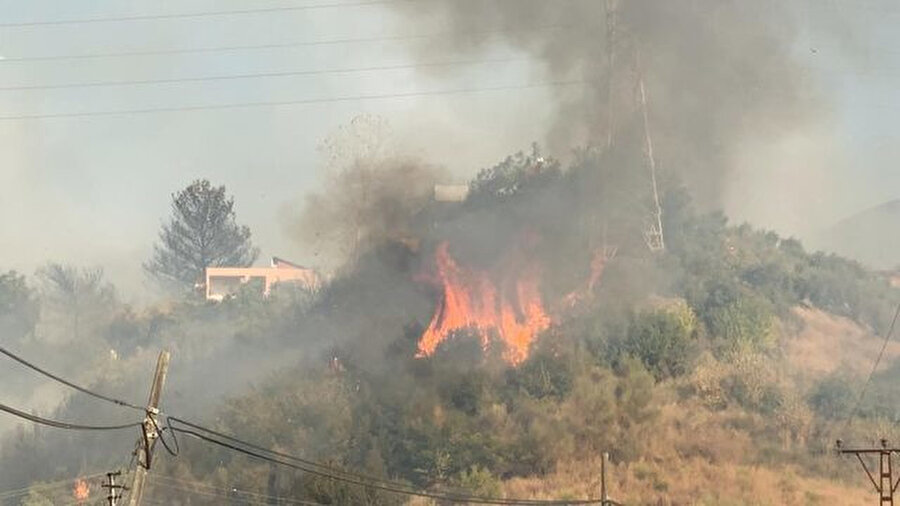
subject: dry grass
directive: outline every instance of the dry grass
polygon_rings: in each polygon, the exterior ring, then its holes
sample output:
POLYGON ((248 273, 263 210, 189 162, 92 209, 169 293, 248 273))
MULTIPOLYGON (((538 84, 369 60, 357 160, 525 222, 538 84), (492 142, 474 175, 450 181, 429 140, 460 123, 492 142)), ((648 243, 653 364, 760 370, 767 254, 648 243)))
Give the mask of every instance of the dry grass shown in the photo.
MULTIPOLYGON (((817 309, 798 307, 793 311, 802 321, 804 328, 794 336, 788 337, 784 342, 786 357, 790 364, 813 377, 822 376, 843 367, 860 374, 867 374, 882 344, 882 339, 849 319, 832 315, 817 309)), ((895 342, 888 345, 882 367, 900 357, 900 343, 895 342)))
MULTIPOLYGON (((676 394, 678 383, 659 385, 657 392, 656 419, 638 432, 637 454, 645 457, 610 466, 609 481, 612 498, 629 505, 672 506, 729 506, 822 505, 863 506, 877 502, 877 496, 859 468, 851 461, 840 466, 853 481, 849 484, 806 473, 801 466, 794 464, 759 465, 761 450, 753 440, 776 439, 767 443, 786 455, 803 447, 811 434, 809 421, 789 419, 784 413, 765 416, 747 411, 731 403, 716 403, 707 398, 716 394, 711 387, 686 400, 676 394), (795 431, 782 430, 781 425, 801 427, 795 431)), ((842 368, 865 375, 882 344, 882 340, 852 321, 811 308, 795 308, 803 327, 794 335, 783 336, 780 358, 774 362, 760 356, 764 363, 751 363, 750 368, 763 383, 773 381, 791 390, 799 388, 822 376, 842 368)), ((587 455, 580 461, 558 463, 555 472, 539 477, 514 478, 503 483, 503 494, 508 497, 543 499, 599 498, 600 455, 587 455)), ((685 379, 696 389, 699 384, 717 385, 720 368, 737 367, 742 364, 726 364, 710 359, 693 377, 685 379)), ((900 342, 889 345, 883 364, 888 365, 900 356, 900 342)))

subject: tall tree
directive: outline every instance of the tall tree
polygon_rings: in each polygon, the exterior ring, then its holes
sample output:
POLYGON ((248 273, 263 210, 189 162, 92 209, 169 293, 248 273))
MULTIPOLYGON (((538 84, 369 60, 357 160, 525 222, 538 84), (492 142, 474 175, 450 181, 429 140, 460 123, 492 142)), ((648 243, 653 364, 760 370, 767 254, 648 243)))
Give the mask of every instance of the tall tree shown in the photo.
POLYGON ((212 266, 229 266, 242 267, 252 265, 260 251, 252 245, 249 227, 236 225, 233 197, 226 195, 225 186, 213 187, 209 181, 204 179, 195 181, 179 192, 172 195, 172 216, 169 222, 163 225, 152 258, 143 266, 147 273, 164 284, 178 287, 189 288, 202 279, 206 268, 212 266))
POLYGON ((25 278, 14 271, 0 272, 0 340, 7 339, 20 338, 34 329, 38 316, 38 304, 31 289, 26 285, 25 278))
POLYGON ((61 329, 77 341, 89 334, 111 313, 116 302, 115 288, 103 279, 103 270, 98 268, 90 268, 78 269, 73 266, 51 263, 37 270, 37 276, 40 283, 43 312, 42 320, 55 321, 57 329, 61 329))

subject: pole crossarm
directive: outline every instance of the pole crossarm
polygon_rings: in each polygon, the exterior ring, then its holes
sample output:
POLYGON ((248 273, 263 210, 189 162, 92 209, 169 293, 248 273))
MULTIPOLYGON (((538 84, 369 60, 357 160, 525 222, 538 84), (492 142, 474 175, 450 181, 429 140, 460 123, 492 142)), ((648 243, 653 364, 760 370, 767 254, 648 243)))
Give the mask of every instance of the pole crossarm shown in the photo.
POLYGON ((845 448, 841 440, 837 441, 836 448, 838 455, 852 455, 856 457, 879 496, 881 505, 894 506, 894 495, 900 483, 900 477, 895 481, 893 475, 892 457, 896 453, 900 454, 900 448, 890 447, 886 439, 880 440, 880 446, 845 448), (862 456, 876 456, 879 462, 878 475, 878 481, 862 456))

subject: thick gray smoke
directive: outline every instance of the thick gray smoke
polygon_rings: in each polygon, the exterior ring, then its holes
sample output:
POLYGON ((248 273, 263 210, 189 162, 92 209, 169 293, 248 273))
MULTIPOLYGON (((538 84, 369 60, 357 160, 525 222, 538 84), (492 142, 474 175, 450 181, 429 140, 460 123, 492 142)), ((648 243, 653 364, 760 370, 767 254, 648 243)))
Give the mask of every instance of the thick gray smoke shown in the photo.
MULTIPOLYGON (((591 145, 605 147, 610 123, 616 144, 643 149, 643 129, 637 82, 642 75, 645 83, 651 135, 663 169, 680 175, 702 203, 718 206, 740 142, 750 138, 772 139, 823 119, 816 93, 802 68, 794 63, 792 53, 798 31, 793 3, 771 0, 748 2, 712 0, 558 0, 432 0, 397 3, 397 12, 424 31, 457 33, 452 50, 470 53, 486 51, 498 38, 538 59, 547 80, 586 80, 584 87, 558 87, 556 120, 548 127, 545 142, 553 154, 564 157, 573 146, 591 145)), ((435 60, 435 53, 448 51, 446 45, 423 42, 412 49, 423 60, 435 60)))

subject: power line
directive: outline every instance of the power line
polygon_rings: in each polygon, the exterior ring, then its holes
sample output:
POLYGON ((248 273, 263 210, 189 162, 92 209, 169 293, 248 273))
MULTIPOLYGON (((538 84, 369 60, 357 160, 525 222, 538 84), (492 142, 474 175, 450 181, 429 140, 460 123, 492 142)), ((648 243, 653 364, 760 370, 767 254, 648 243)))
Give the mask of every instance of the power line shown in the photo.
POLYGON ((0 59, 0 64, 5 63, 40 61, 74 60, 125 57, 165 55, 196 54, 275 49, 282 49, 296 47, 307 47, 362 43, 415 40, 422 39, 438 39, 447 37, 473 36, 506 33, 529 32, 575 28, 569 25, 548 25, 504 30, 488 30, 453 32, 447 32, 424 35, 405 35, 333 39, 279 43, 219 46, 200 48, 183 48, 156 50, 143 50, 97 53, 88 53, 68 55, 24 56, 11 56, 3 55, 0 59))
POLYGON ((167 417, 167 428, 173 432, 182 430, 174 427, 173 423, 183 425, 212 435, 218 438, 256 450, 294 461, 304 465, 318 468, 324 472, 346 474, 352 475, 359 478, 374 482, 380 482, 392 485, 398 485, 396 483, 384 480, 378 477, 370 476, 359 473, 352 473, 338 468, 295 456, 286 453, 268 449, 242 440, 224 433, 216 431, 192 422, 175 417, 167 417))
POLYGON ((876 371, 885 353, 888 344, 893 334, 897 322, 900 317, 900 304, 898 304, 889 328, 885 335, 883 343, 870 372, 862 387, 851 411, 841 432, 845 433, 849 428, 860 407, 867 390, 876 371))
MULTIPOLYGON (((203 495, 209 494, 213 494, 220 497, 232 497, 221 493, 248 496, 241 498, 249 501, 275 499, 281 504, 294 504, 304 506, 325 506, 320 503, 298 499, 252 492, 235 488, 226 488, 218 487, 197 481, 191 481, 178 479, 163 475, 153 475, 153 481, 159 480, 171 482, 164 485, 159 485, 182 491, 196 493, 203 495)), ((271 504, 267 502, 255 502, 258 504, 271 504)), ((159 486, 155 483, 151 482, 152 485, 159 486)))
POLYGON ((316 75, 382 71, 432 67, 476 65, 504 63, 527 61, 528 58, 506 58, 487 60, 470 60, 393 65, 328 69, 270 72, 220 75, 216 76, 204 76, 181 78, 150 79, 88 82, 41 85, 28 85, 6 86, 0 87, 0 91, 86 88, 95 87, 106 87, 140 85, 167 84, 229 80, 316 75))
POLYGON ((8 413, 14 416, 30 421, 34 423, 61 429, 72 430, 99 431, 122 430, 142 426, 141 422, 135 422, 119 425, 111 425, 103 426, 75 424, 48 419, 33 415, 4 404, 0 403, 0 410, 8 413))
POLYGON ((82 476, 48 483, 44 483, 28 487, 0 492, 0 500, 7 499, 17 496, 26 494, 32 491, 38 492, 55 489, 64 486, 71 486, 72 483, 79 479, 85 480, 85 481, 100 477, 106 474, 101 472, 82 476))
POLYGON ((0 345, 0 353, 30 369, 31 369, 64 385, 91 396, 123 407, 126 407, 144 412, 145 408, 125 401, 97 393, 73 383, 42 368, 28 361, 5 348, 0 345))
MULTIPOLYGON (((173 416, 166 416, 167 428, 174 437, 176 432, 250 456, 326 478, 357 485, 409 496, 415 496, 455 502, 504 505, 558 505, 599 504, 600 500, 583 499, 562 501, 488 498, 430 492, 414 489, 402 484, 343 470, 308 460, 285 453, 266 449, 257 445, 173 416), (188 429, 177 427, 176 423, 188 427, 188 429)), ((63 429, 78 430, 116 430, 142 426, 142 422, 136 422, 125 425, 109 426, 93 426, 72 424, 46 419, 0 404, 1 410, 36 423, 63 429)), ((0 352, 30 368, 56 381, 102 400, 126 407, 134 407, 129 403, 88 390, 47 371, 0 347, 0 352)), ((175 449, 174 451, 160 438, 169 452, 177 456, 177 439, 174 439, 175 449)), ((143 412, 144 408, 133 406, 143 412)), ((161 434, 162 430, 156 430, 161 434)))
POLYGON ((103 23, 177 19, 199 18, 271 13, 359 7, 395 4, 414 0, 373 0, 357 2, 322 4, 260 8, 236 10, 228 10, 186 13, 139 15, 99 18, 89 18, 62 20, 31 21, 21 22, 0 23, 0 28, 13 28, 103 23))
POLYGON ((329 473, 312 468, 269 456, 262 453, 244 448, 226 441, 222 441, 196 431, 177 428, 175 431, 236 452, 276 464, 281 465, 326 478, 342 482, 408 496, 413 496, 460 503, 486 504, 497 505, 562 505, 599 504, 601 500, 573 500, 557 501, 525 500, 489 498, 437 493, 407 488, 400 484, 394 485, 386 485, 379 482, 371 482, 348 475, 329 473))
POLYGON ((323 98, 277 101, 241 102, 237 103, 133 109, 63 113, 31 114, 10 115, 0 116, 0 121, 39 120, 46 119, 79 118, 162 113, 236 109, 260 107, 273 107, 372 100, 376 100, 462 94, 471 94, 487 92, 572 86, 589 83, 589 80, 571 80, 569 81, 556 81, 518 85, 507 85, 491 87, 467 88, 401 93, 393 93, 362 95, 357 95, 323 98))

